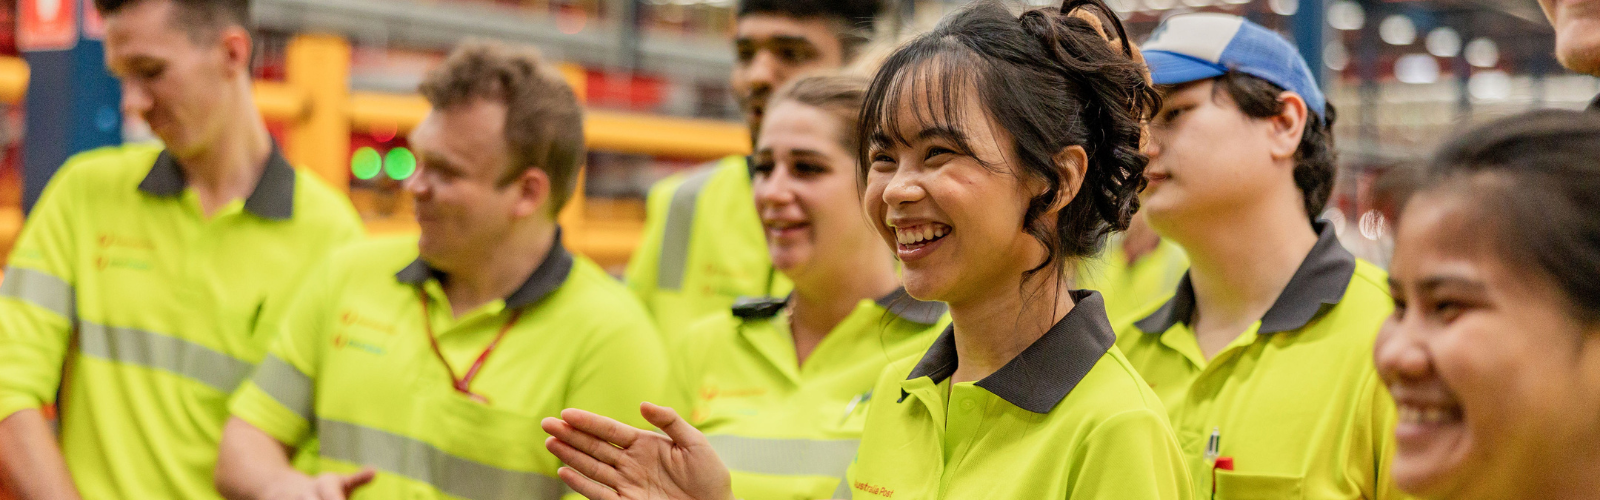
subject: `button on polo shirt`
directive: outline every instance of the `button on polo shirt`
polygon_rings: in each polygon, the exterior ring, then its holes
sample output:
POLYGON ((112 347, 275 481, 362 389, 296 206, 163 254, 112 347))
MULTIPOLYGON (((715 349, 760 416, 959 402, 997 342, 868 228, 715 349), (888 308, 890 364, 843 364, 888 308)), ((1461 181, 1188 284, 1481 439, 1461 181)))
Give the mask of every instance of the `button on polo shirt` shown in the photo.
POLYGON ((729 156, 715 163, 663 181, 652 188, 647 200, 647 216, 642 239, 628 266, 625 280, 648 310, 661 333, 669 337, 680 335, 706 316, 725 314, 738 297, 783 296, 793 286, 772 268, 760 219, 755 211, 748 162, 745 156, 729 156))
POLYGON ((950 383, 957 361, 953 327, 947 328, 919 361, 913 358, 891 364, 879 378, 869 410, 859 453, 849 475, 854 499, 1180 499, 1190 499, 1193 492, 1178 447, 1158 399, 1113 345, 1115 340, 1098 292, 1074 291, 1075 307, 1045 334, 997 372, 977 382, 950 383))
POLYGON ((900 289, 876 300, 862 300, 816 347, 804 364, 799 364, 787 311, 763 318, 740 319, 731 314, 706 320, 673 341, 680 386, 693 391, 690 421, 706 434, 722 461, 732 470, 734 495, 744 500, 841 499, 851 495, 843 477, 857 450, 873 385, 887 363, 923 352, 948 322, 943 303, 917 301, 900 289))
POLYGON ((547 257, 516 292, 454 318, 439 279, 447 277, 418 259, 416 238, 386 240, 351 246, 335 254, 299 294, 285 316, 271 320, 276 337, 267 358, 231 402, 233 414, 281 442, 298 448, 319 439, 318 471, 349 473, 369 465, 380 472, 373 482, 358 490, 354 498, 555 499, 562 495, 562 484, 555 475, 560 462, 544 448, 540 421, 570 407, 589 410, 639 426, 648 426, 637 411, 641 401, 676 403, 664 397, 668 369, 661 340, 631 293, 589 260, 567 253, 558 237, 547 257), (517 310, 522 312, 474 377, 469 390, 488 401, 478 401, 453 389, 452 376, 430 345, 419 290, 429 303, 427 319, 455 376, 462 376, 517 310))
POLYGON ((347 199, 310 175, 293 170, 276 150, 271 154, 252 194, 205 217, 175 158, 155 146, 133 145, 94 150, 70 158, 52 179, 24 227, 0 287, 0 417, 54 403, 60 388, 61 447, 74 483, 85 498, 218 498, 211 481, 228 395, 264 355, 265 344, 251 332, 261 316, 275 309, 318 259, 361 234, 359 220, 347 199))
POLYGON ((1220 434, 1220 456, 1232 457, 1235 470, 1216 472, 1215 499, 1294 498, 1400 498, 1388 473, 1393 449, 1394 404, 1374 370, 1372 354, 1376 333, 1393 308, 1383 271, 1354 257, 1340 245, 1330 224, 1318 224, 1319 239, 1268 313, 1207 362, 1188 323, 1195 310, 1194 291, 1186 274, 1173 297, 1140 320, 1120 327, 1119 346, 1167 407, 1198 491, 1207 496, 1212 490, 1211 464, 1204 459, 1205 447, 1214 429, 1220 434))

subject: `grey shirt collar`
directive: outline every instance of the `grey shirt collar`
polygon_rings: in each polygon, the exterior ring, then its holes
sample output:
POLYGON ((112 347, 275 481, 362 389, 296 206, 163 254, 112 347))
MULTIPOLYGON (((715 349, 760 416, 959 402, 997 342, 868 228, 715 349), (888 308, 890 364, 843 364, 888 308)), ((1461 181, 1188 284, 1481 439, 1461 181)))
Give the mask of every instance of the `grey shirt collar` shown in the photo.
MULTIPOLYGON (((1106 314, 1102 296, 1093 290, 1079 290, 1070 292, 1077 305, 1042 336, 999 370, 974 384, 1018 407, 1034 413, 1047 414, 1061 402, 1115 343, 1116 339, 1106 314)), ((936 384, 948 379, 956 370, 958 362, 952 325, 943 332, 908 376, 907 381, 927 376, 936 384)), ((903 390, 899 401, 903 401, 909 395, 903 390)))
MULTIPOLYGON (((551 248, 547 256, 518 289, 504 299, 506 309, 515 309, 534 304, 538 302, 560 287, 566 280, 574 264, 574 258, 563 246, 561 240, 561 230, 558 228, 551 248)), ((438 279, 442 282, 448 277, 445 273, 432 267, 419 257, 397 273, 396 278, 399 282, 411 285, 420 285, 430 278, 438 279)))
MULTIPOLYGON (((261 175, 253 191, 244 201, 244 209, 262 218, 284 220, 292 217, 296 178, 294 170, 282 155, 275 142, 261 175)), ((186 175, 175 158, 166 149, 158 155, 150 171, 138 186, 139 190, 151 195, 168 197, 180 195, 187 186, 186 175)))
MULTIPOLYGON (((1275 302, 1262 318, 1258 334, 1263 335, 1296 330, 1306 326, 1329 306, 1336 304, 1342 299, 1356 268, 1355 257, 1341 245, 1331 224, 1324 220, 1313 224, 1319 235, 1318 240, 1275 302)), ((1153 314, 1135 323, 1138 329, 1148 334, 1160 335, 1180 322, 1187 323, 1193 316, 1195 305, 1194 291, 1188 273, 1184 274, 1173 297, 1153 314)))

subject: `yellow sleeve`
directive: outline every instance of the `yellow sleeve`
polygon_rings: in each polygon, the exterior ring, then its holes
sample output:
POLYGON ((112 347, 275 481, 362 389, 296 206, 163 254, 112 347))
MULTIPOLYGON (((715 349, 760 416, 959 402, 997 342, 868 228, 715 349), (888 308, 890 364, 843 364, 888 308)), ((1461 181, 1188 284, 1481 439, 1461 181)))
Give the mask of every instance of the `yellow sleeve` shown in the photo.
POLYGON ((624 280, 627 286, 648 309, 651 304, 650 299, 657 289, 657 282, 660 260, 660 249, 664 236, 666 221, 673 197, 684 178, 683 174, 676 174, 658 182, 650 189, 646 202, 646 219, 641 238, 630 259, 624 275, 624 280))
POLYGON ((0 420, 20 410, 44 407, 54 402, 60 383, 73 325, 77 321, 74 264, 78 260, 75 222, 71 212, 74 205, 80 205, 69 162, 48 184, 21 231, 0 284, 0 420))
POLYGON ((1166 500, 1190 500, 1194 493, 1181 451, 1166 419, 1155 410, 1144 408, 1120 413, 1099 424, 1079 446, 1069 465, 1070 498, 1074 500, 1102 499, 1131 500, 1159 499, 1166 500))
POLYGON ((1399 489, 1392 476, 1391 470, 1395 449, 1395 439, 1394 435, 1397 419, 1395 403, 1379 377, 1373 371, 1366 384, 1370 388, 1366 391, 1367 402, 1364 406, 1369 409, 1371 428, 1366 430, 1371 442, 1370 450, 1357 450, 1370 452, 1371 460, 1360 460, 1371 465, 1367 471, 1372 479, 1369 497, 1378 500, 1393 500, 1414 498, 1399 489))
POLYGON ((610 417, 642 429, 654 429, 640 414, 639 408, 642 401, 675 408, 683 406, 674 393, 668 391, 669 367, 661 337, 641 313, 612 319, 605 330, 595 332, 595 341, 578 360, 571 379, 566 407, 582 409, 610 417))
POLYGON ((257 334, 268 338, 268 353, 250 378, 232 396, 229 406, 231 414, 249 423, 281 442, 297 448, 312 437, 310 429, 315 416, 314 396, 322 345, 329 325, 333 325, 332 310, 337 298, 333 290, 333 272, 337 267, 330 261, 316 267, 296 293, 292 293, 286 307, 263 318, 257 334))

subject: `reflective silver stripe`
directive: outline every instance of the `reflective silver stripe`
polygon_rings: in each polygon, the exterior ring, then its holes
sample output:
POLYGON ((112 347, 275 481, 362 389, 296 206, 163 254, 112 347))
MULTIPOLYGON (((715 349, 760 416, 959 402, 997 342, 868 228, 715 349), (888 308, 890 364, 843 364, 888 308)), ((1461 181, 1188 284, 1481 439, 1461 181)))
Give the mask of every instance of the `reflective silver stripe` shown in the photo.
POLYGON ((775 475, 827 476, 840 478, 842 482, 850 463, 857 453, 859 440, 829 440, 767 439, 725 435, 713 435, 707 437, 719 456, 730 469, 744 472, 775 475))
POLYGON ((4 277, 0 282, 0 296, 10 297, 29 302, 56 313, 70 321, 75 319, 75 294, 72 286, 60 278, 42 271, 6 266, 4 277))
POLYGON ((192 342, 160 334, 129 328, 108 326, 85 321, 79 327, 80 351, 87 356, 169 372, 192 379, 224 392, 231 392, 251 373, 251 364, 192 342))
POLYGON ((534 499, 558 500, 563 493, 564 484, 558 479, 533 472, 513 471, 454 456, 416 439, 358 425, 332 420, 322 419, 317 422, 321 456, 349 463, 367 466, 429 484, 446 494, 471 500, 534 499))
POLYGON ((257 369, 252 380, 263 392, 308 422, 313 419, 313 387, 311 378, 292 365, 282 360, 275 355, 269 354, 257 369))
POLYGON ((658 288, 666 290, 680 290, 687 265, 689 249, 698 198, 700 192, 721 166, 720 162, 694 173, 686 178, 674 192, 666 218, 658 267, 658 288))

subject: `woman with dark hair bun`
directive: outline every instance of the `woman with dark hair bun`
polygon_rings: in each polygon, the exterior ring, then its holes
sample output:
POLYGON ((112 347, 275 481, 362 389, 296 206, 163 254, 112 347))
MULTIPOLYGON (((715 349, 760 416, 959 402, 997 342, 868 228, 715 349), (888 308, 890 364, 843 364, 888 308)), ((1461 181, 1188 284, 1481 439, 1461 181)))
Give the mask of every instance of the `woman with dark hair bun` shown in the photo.
POLYGON ((1433 160, 1421 189, 1408 203, 1398 228, 1391 278, 1395 310, 1376 343, 1376 367, 1400 411, 1392 473, 1401 488, 1419 497, 1445 499, 1593 499, 1600 494, 1600 216, 1600 118, 1579 112, 1550 110, 1521 115, 1483 125, 1450 142, 1433 160))
MULTIPOLYGON (((1070 0, 1060 7, 1015 14, 995 2, 980 2, 957 13, 891 55, 871 84, 861 116, 863 206, 869 220, 902 263, 905 290, 914 298, 948 303, 952 322, 925 354, 891 363, 879 378, 868 406, 863 437, 848 477, 852 498, 963 499, 1188 499, 1193 494, 1180 450, 1159 399, 1121 355, 1098 292, 1068 289, 1071 263, 1098 252, 1109 234, 1126 228, 1136 208, 1147 158, 1140 152, 1144 122, 1160 103, 1116 16, 1099 0, 1070 0)), ((666 435, 637 430, 577 409, 545 422, 547 446, 569 466, 560 475, 575 490, 591 498, 731 498, 725 470, 706 440, 671 410, 646 404, 642 413, 666 435)))

